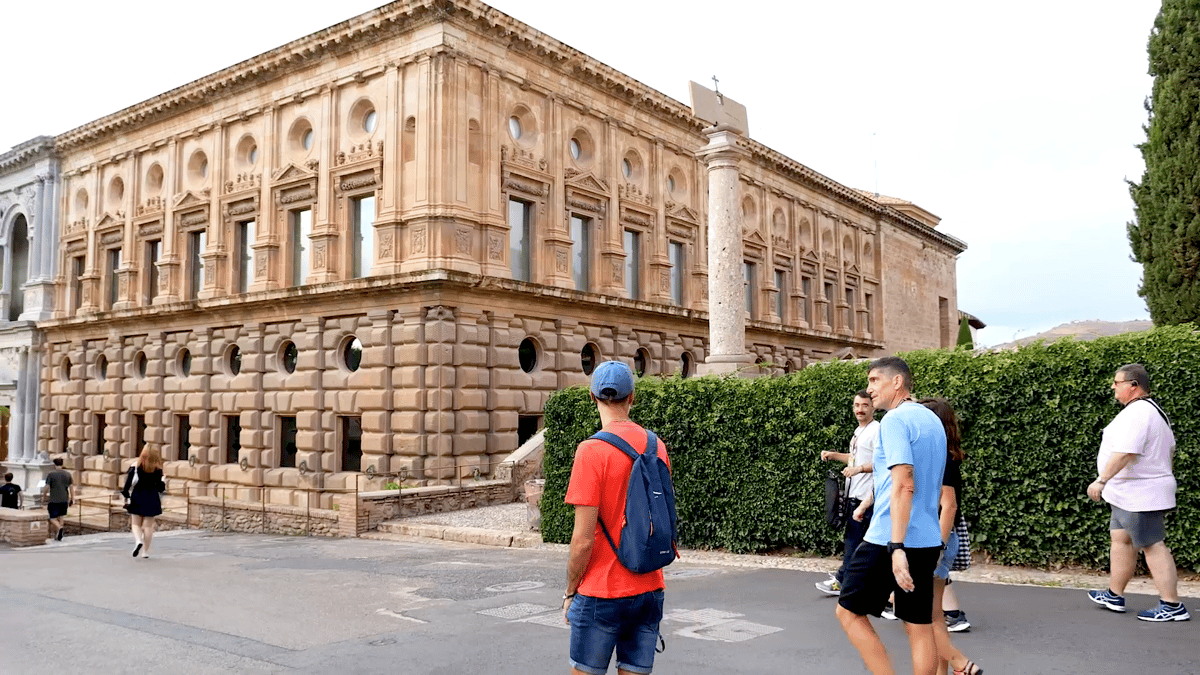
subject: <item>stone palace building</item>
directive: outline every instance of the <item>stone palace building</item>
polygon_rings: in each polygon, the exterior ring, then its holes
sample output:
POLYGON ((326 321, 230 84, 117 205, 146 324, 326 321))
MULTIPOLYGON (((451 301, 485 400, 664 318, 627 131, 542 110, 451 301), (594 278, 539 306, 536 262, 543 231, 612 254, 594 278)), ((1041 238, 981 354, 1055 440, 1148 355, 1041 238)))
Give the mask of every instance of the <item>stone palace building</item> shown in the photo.
MULTIPOLYGON (((146 443, 162 448, 172 484, 199 491, 234 486, 239 497, 300 505, 303 489, 379 488, 388 472, 434 482, 490 472, 540 425, 543 403, 557 390, 583 382, 601 359, 623 359, 644 375, 691 375, 707 355, 706 186, 703 123, 685 105, 476 0, 399 0, 60 135, 54 145, 61 166, 60 227, 52 315, 41 321, 39 450, 65 459, 86 486, 115 488, 122 465, 146 443)), ((913 204, 850 189, 750 139, 740 166, 747 344, 764 368, 780 375, 812 362, 950 345, 957 325, 955 260, 966 244, 937 230, 938 218, 913 204)))

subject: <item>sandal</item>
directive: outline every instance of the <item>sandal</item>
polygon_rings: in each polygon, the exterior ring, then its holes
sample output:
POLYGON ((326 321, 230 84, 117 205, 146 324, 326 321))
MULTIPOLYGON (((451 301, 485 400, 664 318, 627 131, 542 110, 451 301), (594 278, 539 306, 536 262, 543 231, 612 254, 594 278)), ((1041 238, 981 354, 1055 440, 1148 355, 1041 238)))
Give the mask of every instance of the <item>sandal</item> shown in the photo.
POLYGON ((968 660, 962 669, 953 669, 954 675, 983 675, 984 671, 970 660, 968 660))

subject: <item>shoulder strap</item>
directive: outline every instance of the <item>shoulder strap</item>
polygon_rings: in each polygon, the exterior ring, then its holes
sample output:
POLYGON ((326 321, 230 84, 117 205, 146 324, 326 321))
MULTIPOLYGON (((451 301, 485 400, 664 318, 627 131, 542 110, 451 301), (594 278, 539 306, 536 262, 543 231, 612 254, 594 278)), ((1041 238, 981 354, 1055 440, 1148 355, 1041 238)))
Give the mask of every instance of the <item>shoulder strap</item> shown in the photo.
POLYGON ((635 461, 640 454, 631 445, 618 435, 610 432, 600 431, 593 435, 590 439, 600 440, 620 450, 635 461))
POLYGON ((1145 401, 1153 406, 1170 429, 1172 424, 1169 418, 1157 401, 1150 397, 1146 397, 1138 400, 1145 401))

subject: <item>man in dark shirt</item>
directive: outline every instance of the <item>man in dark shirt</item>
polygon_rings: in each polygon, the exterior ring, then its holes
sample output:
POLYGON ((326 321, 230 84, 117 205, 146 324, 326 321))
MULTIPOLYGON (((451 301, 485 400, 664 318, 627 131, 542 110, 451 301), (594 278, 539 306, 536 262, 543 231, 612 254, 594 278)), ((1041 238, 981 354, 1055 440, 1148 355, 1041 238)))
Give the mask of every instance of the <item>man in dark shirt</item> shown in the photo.
POLYGON ((62 469, 63 462, 61 458, 55 458, 53 462, 56 468, 47 475, 42 492, 47 507, 51 530, 51 537, 56 540, 61 541, 64 533, 64 518, 70 505, 73 501, 73 491, 71 474, 62 469))
POLYGON ((17 509, 21 508, 22 496, 21 494, 22 490, 20 486, 12 482, 14 477, 13 473, 6 473, 4 477, 5 479, 5 484, 0 486, 0 508, 8 508, 17 509))

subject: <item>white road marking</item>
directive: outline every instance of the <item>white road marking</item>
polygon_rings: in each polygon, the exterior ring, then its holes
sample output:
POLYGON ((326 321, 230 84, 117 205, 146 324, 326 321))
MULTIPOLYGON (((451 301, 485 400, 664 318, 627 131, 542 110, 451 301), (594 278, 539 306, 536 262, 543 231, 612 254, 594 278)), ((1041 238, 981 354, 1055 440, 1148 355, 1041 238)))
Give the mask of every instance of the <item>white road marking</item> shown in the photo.
POLYGON ((406 616, 400 613, 395 612, 382 608, 377 610, 377 613, 381 615, 417 623, 424 624, 429 622, 422 620, 412 617, 406 616))

